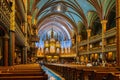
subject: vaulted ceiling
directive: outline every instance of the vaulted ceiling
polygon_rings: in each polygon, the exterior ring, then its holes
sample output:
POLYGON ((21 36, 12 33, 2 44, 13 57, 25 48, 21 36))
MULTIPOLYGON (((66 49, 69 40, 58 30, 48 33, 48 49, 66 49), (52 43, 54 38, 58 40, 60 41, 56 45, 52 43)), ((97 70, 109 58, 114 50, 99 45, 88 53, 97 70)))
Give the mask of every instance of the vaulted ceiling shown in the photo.
POLYGON ((34 22, 34 20, 37 20, 37 28, 39 32, 38 32, 41 39, 42 40, 44 40, 45 36, 53 29, 53 31, 59 35, 60 39, 60 40, 64 40, 64 38, 68 39, 68 40, 72 38, 75 35, 73 34, 78 34, 80 31, 80 26, 78 26, 78 22, 80 22, 87 28, 91 27, 93 22, 99 17, 99 19, 107 19, 108 15, 110 11, 115 5, 115 0, 28 0, 28 14, 31 14, 32 16, 32 22, 34 22))
POLYGON ((82 19, 81 15, 85 16, 89 10, 94 10, 94 8, 85 0, 28 0, 28 13, 32 15, 32 20, 37 19, 37 25, 39 33, 39 36, 44 37, 48 31, 49 32, 52 27, 56 33, 57 32, 61 37, 61 39, 67 38, 68 39, 69 39, 74 36, 73 35, 77 33, 78 31, 77 25, 78 21, 82 21, 82 19), (42 33, 44 34, 41 34, 42 33))

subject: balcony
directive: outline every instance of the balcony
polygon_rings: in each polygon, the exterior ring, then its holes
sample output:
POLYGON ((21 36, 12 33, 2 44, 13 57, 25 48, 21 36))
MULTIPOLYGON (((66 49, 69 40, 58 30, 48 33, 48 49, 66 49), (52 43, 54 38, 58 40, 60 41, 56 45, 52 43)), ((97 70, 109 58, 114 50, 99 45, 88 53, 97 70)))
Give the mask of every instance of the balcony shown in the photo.
MULTIPOLYGON (((105 52, 116 51, 117 49, 116 48, 116 44, 114 43, 115 44, 110 44, 105 46, 105 52)), ((92 53, 98 53, 102 52, 102 48, 100 47, 96 47, 94 48, 90 48, 89 53, 89 54, 92 53)), ((81 50, 83 51, 79 51, 79 55, 83 54, 81 55, 85 54, 88 54, 87 50, 81 50)))
MULTIPOLYGON (((116 35, 116 27, 115 27, 111 29, 106 31, 105 36, 105 38, 108 38, 116 35)), ((89 42, 91 43, 99 41, 102 39, 102 35, 100 34, 96 34, 98 35, 92 36, 90 37, 90 41, 89 42)), ((78 45, 78 46, 82 46, 87 44, 87 40, 85 40, 81 41, 78 45)))

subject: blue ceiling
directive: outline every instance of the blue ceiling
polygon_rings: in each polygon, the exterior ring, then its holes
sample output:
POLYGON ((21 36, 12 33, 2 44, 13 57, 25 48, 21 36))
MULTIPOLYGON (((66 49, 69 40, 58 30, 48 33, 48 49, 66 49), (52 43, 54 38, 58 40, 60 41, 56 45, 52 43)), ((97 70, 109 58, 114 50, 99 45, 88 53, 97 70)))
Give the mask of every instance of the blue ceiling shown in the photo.
MULTIPOLYGON (((84 10, 82 11, 86 14, 84 15, 87 15, 87 12, 90 10, 95 10, 93 6, 89 5, 91 4, 86 1, 88 0, 41 0, 37 5, 38 10, 39 10, 46 4, 47 4, 48 1, 53 1, 54 2, 58 1, 62 1, 72 4, 76 4, 75 1, 78 3, 77 7, 81 6, 80 7, 84 10)), ((81 21, 80 16, 76 11, 68 6, 67 5, 67 10, 64 14, 71 18, 75 23, 78 23, 78 21, 81 21)), ((44 16, 51 13, 50 9, 52 8, 49 7, 45 9, 42 14, 39 15, 38 19, 39 19, 44 16)))

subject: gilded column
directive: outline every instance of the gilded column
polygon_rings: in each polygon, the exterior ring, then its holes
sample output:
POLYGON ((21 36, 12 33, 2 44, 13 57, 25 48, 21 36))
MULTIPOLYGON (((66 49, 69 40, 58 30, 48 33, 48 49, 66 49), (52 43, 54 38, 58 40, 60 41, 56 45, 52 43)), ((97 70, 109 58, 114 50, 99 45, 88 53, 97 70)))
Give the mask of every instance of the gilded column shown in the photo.
POLYGON ((27 38, 28 32, 27 34, 28 27, 27 23, 28 25, 27 21, 28 22, 27 9, 27 0, 26 0, 25 9, 26 7, 25 18, 25 43, 24 52, 24 56, 23 54, 24 58, 24 62, 26 65, 27 61, 27 51, 28 45, 27 38))
POLYGON ((78 56, 78 46, 77 37, 77 33, 75 39, 76 37, 75 41, 76 39, 75 43, 76 41, 76 59, 78 56))
POLYGON ((8 41, 9 37, 6 33, 4 37, 3 36, 4 44, 4 66, 8 66, 8 41))
POLYGON ((11 6, 12 11, 10 15, 10 45, 9 50, 10 48, 9 52, 10 50, 9 55, 9 65, 14 65, 14 61, 15 53, 15 0, 11 0, 12 4, 12 8, 11 6))
POLYGON ((120 0, 116 0, 116 21, 117 33, 117 52, 116 50, 117 54, 116 57, 117 61, 117 65, 120 66, 120 0))
POLYGON ((87 29, 87 52, 89 55, 89 44, 91 33, 91 29, 87 29))
POLYGON ((102 27, 102 60, 105 61, 105 52, 104 54, 105 50, 106 41, 105 38, 106 28, 107 20, 103 20, 101 21, 102 27))
POLYGON ((80 43, 81 39, 81 35, 78 35, 77 38, 77 42, 80 43))

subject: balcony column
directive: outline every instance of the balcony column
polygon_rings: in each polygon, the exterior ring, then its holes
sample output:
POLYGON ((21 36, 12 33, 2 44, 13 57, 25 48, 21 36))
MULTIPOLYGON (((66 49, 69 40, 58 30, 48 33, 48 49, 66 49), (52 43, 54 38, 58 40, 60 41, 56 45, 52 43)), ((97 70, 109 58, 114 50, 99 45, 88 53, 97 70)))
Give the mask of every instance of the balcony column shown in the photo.
POLYGON ((28 29, 28 25, 29 21, 28 23, 29 19, 28 21, 27 8, 27 0, 26 0, 25 4, 26 2, 25 7, 26 11, 25 12, 25 45, 23 49, 24 51, 23 56, 24 58, 23 63, 26 64, 27 62, 27 56, 28 44, 28 36, 27 38, 28 32, 27 34, 28 29))
POLYGON ((106 28, 107 20, 103 20, 101 21, 102 27, 102 60, 105 61, 105 52, 104 54, 105 50, 106 41, 105 38, 106 28))
POLYGON ((87 52, 89 55, 89 47, 90 49, 89 44, 91 33, 91 29, 87 29, 87 52))
POLYGON ((77 38, 77 42, 80 43, 81 39, 81 35, 78 35, 77 38))
POLYGON ((9 60, 9 64, 10 66, 14 65, 15 57, 15 0, 11 0, 12 4, 12 8, 11 6, 12 12, 10 14, 10 40, 9 44, 10 42, 9 47, 9 57, 8 55, 9 60))
POLYGON ((77 38, 78 34, 76 34, 76 40, 75 38, 76 42, 75 40, 76 44, 76 59, 78 56, 78 43, 77 38))
POLYGON ((4 44, 4 66, 8 66, 8 43, 9 37, 6 33, 4 37, 3 36, 4 44))
POLYGON ((117 46, 117 52, 116 50, 117 54, 116 57, 117 61, 117 65, 120 66, 120 0, 116 0, 116 21, 117 33, 117 44, 116 42, 117 46))

